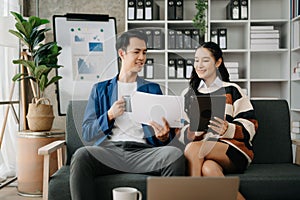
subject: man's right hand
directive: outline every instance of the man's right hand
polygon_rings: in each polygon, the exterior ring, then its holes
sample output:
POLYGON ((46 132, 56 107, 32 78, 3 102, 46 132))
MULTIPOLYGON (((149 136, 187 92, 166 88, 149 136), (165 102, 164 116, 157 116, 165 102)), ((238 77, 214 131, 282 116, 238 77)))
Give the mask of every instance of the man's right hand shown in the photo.
POLYGON ((124 99, 120 99, 120 100, 114 102, 114 104, 112 106, 108 111, 108 118, 110 121, 120 116, 124 113, 125 109, 125 101, 124 99))

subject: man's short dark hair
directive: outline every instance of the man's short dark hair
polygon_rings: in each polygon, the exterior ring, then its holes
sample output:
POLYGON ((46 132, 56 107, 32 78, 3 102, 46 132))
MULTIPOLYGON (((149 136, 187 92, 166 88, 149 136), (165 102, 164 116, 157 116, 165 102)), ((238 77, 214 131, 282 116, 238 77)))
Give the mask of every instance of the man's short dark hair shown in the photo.
POLYGON ((122 49, 122 50, 126 51, 129 44, 130 38, 134 38, 134 37, 142 40, 146 42, 144 43, 147 44, 148 39, 145 33, 141 30, 129 30, 126 32, 122 33, 119 37, 116 42, 116 50, 122 49))

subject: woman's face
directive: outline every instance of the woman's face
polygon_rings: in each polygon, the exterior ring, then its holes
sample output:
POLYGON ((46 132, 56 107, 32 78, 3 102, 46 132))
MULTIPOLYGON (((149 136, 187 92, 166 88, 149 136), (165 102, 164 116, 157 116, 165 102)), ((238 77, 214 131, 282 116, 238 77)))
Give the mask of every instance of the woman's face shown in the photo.
POLYGON ((203 79, 204 80, 206 84, 208 84, 212 83, 215 79, 217 75, 216 73, 217 67, 219 67, 221 63, 222 60, 220 59, 216 62, 214 57, 213 57, 211 52, 208 49, 204 48, 200 47, 202 48, 198 48, 195 54, 195 58, 194 65, 195 70, 199 78, 203 79))

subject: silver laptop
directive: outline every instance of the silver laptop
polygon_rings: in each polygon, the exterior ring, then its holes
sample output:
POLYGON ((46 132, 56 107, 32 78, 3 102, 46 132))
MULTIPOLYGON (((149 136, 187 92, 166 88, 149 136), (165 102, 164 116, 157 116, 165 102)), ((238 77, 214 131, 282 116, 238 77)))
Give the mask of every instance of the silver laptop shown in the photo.
POLYGON ((147 177, 147 200, 210 200, 218 200, 222 199, 227 200, 236 200, 239 186, 239 177, 179 177, 147 177))

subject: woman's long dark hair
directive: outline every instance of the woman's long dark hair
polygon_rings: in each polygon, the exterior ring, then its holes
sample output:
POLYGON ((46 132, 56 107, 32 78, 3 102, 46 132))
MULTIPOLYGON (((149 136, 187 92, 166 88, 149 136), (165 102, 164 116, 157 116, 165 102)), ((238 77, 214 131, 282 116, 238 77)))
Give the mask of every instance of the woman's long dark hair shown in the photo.
MULTIPOLYGON (((200 48, 205 48, 210 51, 216 62, 220 58, 222 58, 222 62, 219 67, 218 69, 219 73, 217 73, 217 77, 218 75, 220 79, 226 82, 230 82, 229 75, 229 74, 226 67, 225 67, 223 59, 222 51, 219 46, 219 45, 213 42, 203 42, 198 48, 197 46, 197 50, 200 48)), ((191 74, 191 78, 189 83, 191 88, 196 92, 200 83, 202 79, 198 77, 197 73, 196 72, 194 67, 193 70, 191 74)))

